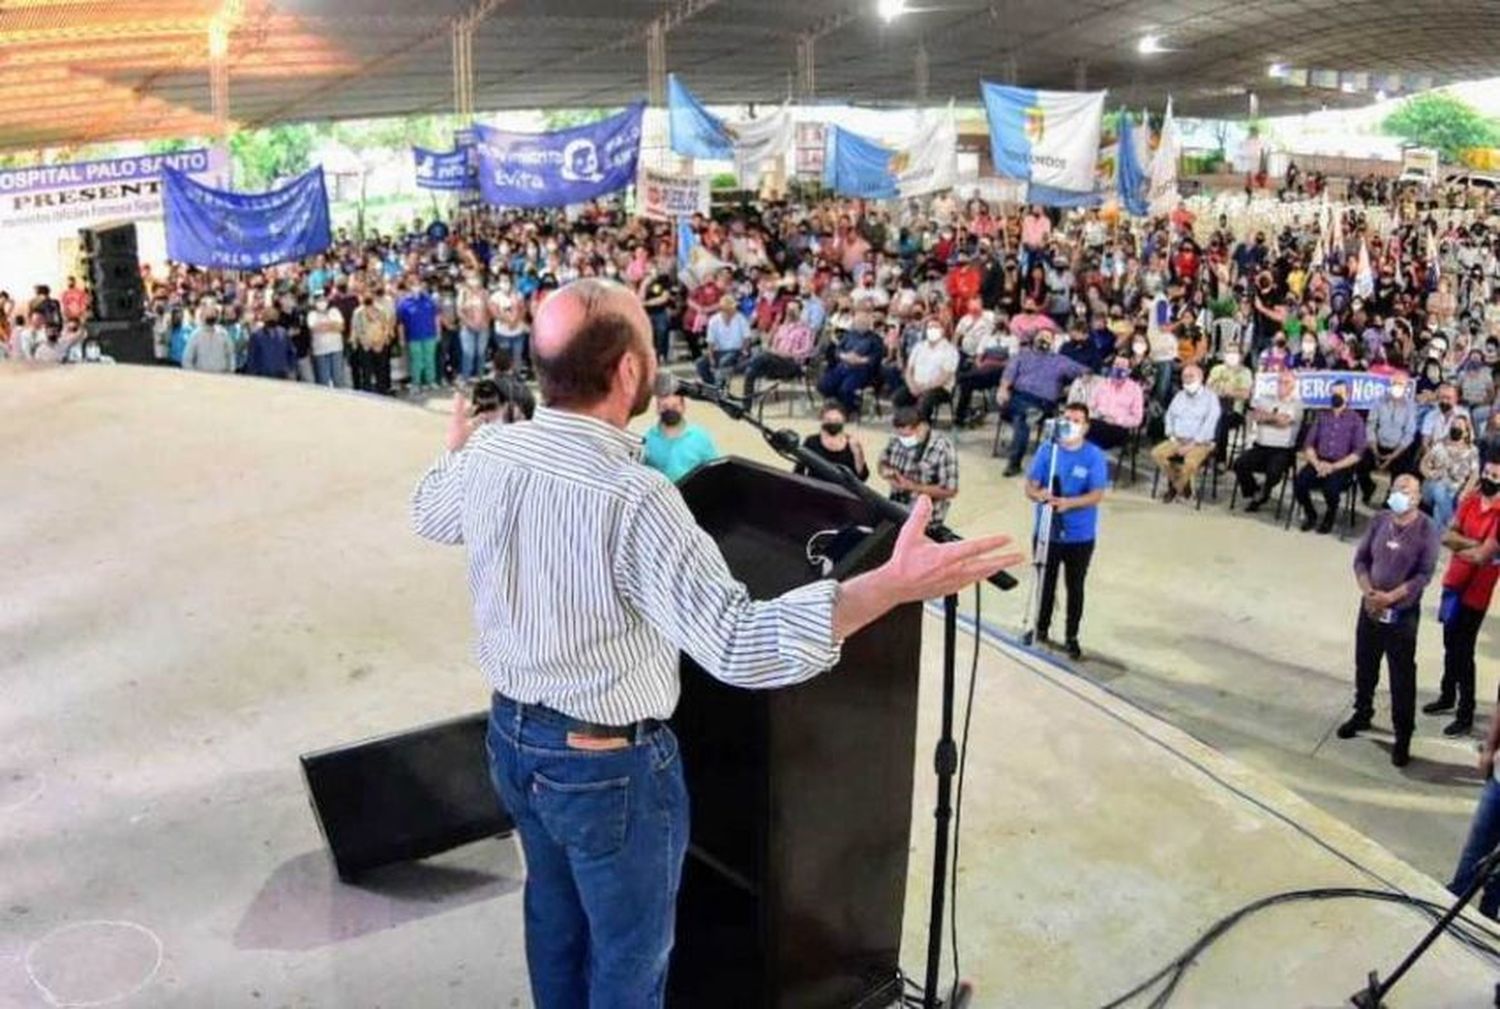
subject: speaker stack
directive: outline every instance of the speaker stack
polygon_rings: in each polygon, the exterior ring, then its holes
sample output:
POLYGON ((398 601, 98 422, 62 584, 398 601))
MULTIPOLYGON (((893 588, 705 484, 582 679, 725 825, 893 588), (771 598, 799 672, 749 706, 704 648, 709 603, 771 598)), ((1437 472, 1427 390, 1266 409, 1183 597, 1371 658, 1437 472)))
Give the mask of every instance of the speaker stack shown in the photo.
POLYGON ((91 294, 90 336, 98 342, 103 353, 122 363, 154 363, 155 358, 152 328, 145 311, 145 293, 140 277, 136 229, 132 222, 80 229, 79 235, 86 282, 91 294))

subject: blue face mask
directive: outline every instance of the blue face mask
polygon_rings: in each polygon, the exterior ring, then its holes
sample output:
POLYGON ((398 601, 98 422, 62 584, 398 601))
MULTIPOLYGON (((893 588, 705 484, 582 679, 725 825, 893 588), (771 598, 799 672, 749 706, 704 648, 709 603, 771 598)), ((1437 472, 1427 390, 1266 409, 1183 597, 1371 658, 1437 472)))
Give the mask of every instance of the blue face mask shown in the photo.
POLYGON ((1066 442, 1070 442, 1075 440, 1082 435, 1081 425, 1069 420, 1063 420, 1058 427, 1058 436, 1061 441, 1066 442))
POLYGON ((1390 492, 1387 498, 1387 507, 1395 514, 1400 515, 1409 511, 1412 506, 1412 501, 1409 495, 1399 489, 1390 492))

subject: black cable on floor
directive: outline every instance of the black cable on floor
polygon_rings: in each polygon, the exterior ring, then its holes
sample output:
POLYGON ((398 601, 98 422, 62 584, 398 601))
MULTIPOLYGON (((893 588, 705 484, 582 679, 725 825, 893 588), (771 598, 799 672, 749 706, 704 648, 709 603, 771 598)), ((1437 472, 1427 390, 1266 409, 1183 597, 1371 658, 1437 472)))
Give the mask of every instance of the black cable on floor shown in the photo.
POLYGON ((966 762, 980 654, 983 646, 981 623, 981 599, 980 584, 974 585, 975 609, 973 633, 974 645, 966 697, 964 718, 960 741, 956 788, 950 881, 950 927, 953 968, 953 980, 948 1002, 954 1002, 962 975, 960 969, 958 917, 958 878, 960 843, 966 762))

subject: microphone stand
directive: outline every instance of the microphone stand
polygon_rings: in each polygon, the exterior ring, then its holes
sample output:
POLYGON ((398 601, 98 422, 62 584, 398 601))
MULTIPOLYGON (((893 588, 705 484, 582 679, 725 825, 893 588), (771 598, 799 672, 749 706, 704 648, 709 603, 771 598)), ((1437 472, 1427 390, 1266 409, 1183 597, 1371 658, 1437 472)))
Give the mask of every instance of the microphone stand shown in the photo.
MULTIPOLYGON (((944 598, 944 634, 941 722, 933 758, 937 785, 930 913, 922 1009, 937 1009, 946 1003, 937 995, 942 956, 952 807, 953 780, 958 767, 958 750, 954 734, 956 683, 955 665, 958 597, 953 593, 944 598)), ((758 431, 773 450, 823 480, 841 486, 863 501, 879 518, 902 526, 908 517, 909 509, 872 489, 847 468, 831 462, 805 448, 795 430, 775 430, 751 415, 747 404, 713 388, 677 388, 678 394, 715 405, 731 418, 748 423, 758 431)), ((958 542, 963 539, 944 524, 930 523, 926 535, 939 542, 958 542)), ((987 580, 1002 592, 1014 589, 1019 582, 1003 570, 987 580)), ((971 990, 954 977, 954 999, 948 1009, 963 1009, 971 990)))

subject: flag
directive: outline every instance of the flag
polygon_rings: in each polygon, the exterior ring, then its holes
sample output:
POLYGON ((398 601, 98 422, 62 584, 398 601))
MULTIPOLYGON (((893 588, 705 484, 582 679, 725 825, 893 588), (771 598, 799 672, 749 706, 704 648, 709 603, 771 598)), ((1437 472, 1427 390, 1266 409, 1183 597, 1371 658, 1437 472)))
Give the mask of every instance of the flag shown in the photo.
POLYGON ((259 194, 243 194, 209 188, 177 170, 164 166, 161 174, 167 256, 172 261, 199 266, 232 269, 253 269, 300 259, 325 250, 332 244, 328 202, 322 166, 316 166, 279 189, 259 194))
POLYGON ((1095 190, 1095 171, 1100 143, 1105 92, 1046 91, 980 82, 989 124, 993 163, 999 175, 1023 179, 1046 189, 1086 193, 1095 190))
POLYGON ((668 101, 670 146, 675 153, 683 157, 728 160, 733 157, 733 141, 723 120, 709 113, 699 100, 683 85, 676 74, 668 74, 668 101))
POLYGON ((911 140, 893 155, 889 167, 900 196, 911 197, 951 189, 957 180, 957 131, 953 102, 945 109, 928 110, 922 113, 911 140))
POLYGON ((1374 291, 1374 280, 1367 243, 1361 238, 1354 284, 1354 293, 1363 298, 1370 298, 1374 291))
POLYGON ((870 199, 890 199, 899 195, 896 176, 890 169, 896 152, 870 139, 838 126, 831 126, 827 131, 827 149, 822 185, 840 195, 870 199))
POLYGON ((1118 115, 1119 122, 1116 167, 1116 186, 1121 206, 1132 216, 1146 216, 1149 210, 1146 195, 1149 180, 1139 159, 1139 146, 1135 138, 1135 131, 1128 112, 1122 109, 1118 115))
POLYGON ((1169 97, 1162 122, 1160 139, 1151 165, 1149 195, 1149 208, 1151 214, 1160 216, 1168 213, 1176 207, 1178 196, 1177 187, 1178 167, 1181 151, 1181 143, 1172 108, 1172 101, 1169 97))
POLYGON ((691 264, 693 251, 698 247, 699 241, 697 234, 692 227, 689 218, 680 216, 677 220, 677 262, 680 270, 687 270, 691 264))
POLYGON ((753 188, 768 163, 783 157, 791 147, 794 129, 790 107, 788 103, 777 111, 758 119, 749 119, 726 124, 725 130, 732 140, 732 153, 739 185, 743 188, 753 188))
POLYGON ((1429 286, 1430 290, 1436 290, 1438 281, 1440 277, 1440 263, 1438 245, 1433 231, 1428 229, 1426 243, 1426 259, 1431 264, 1429 286))
POLYGON ((486 202, 494 206, 558 207, 585 202, 626 187, 636 180, 641 140, 644 103, 639 101, 617 114, 591 124, 543 133, 512 132, 476 123, 479 187, 486 202))

